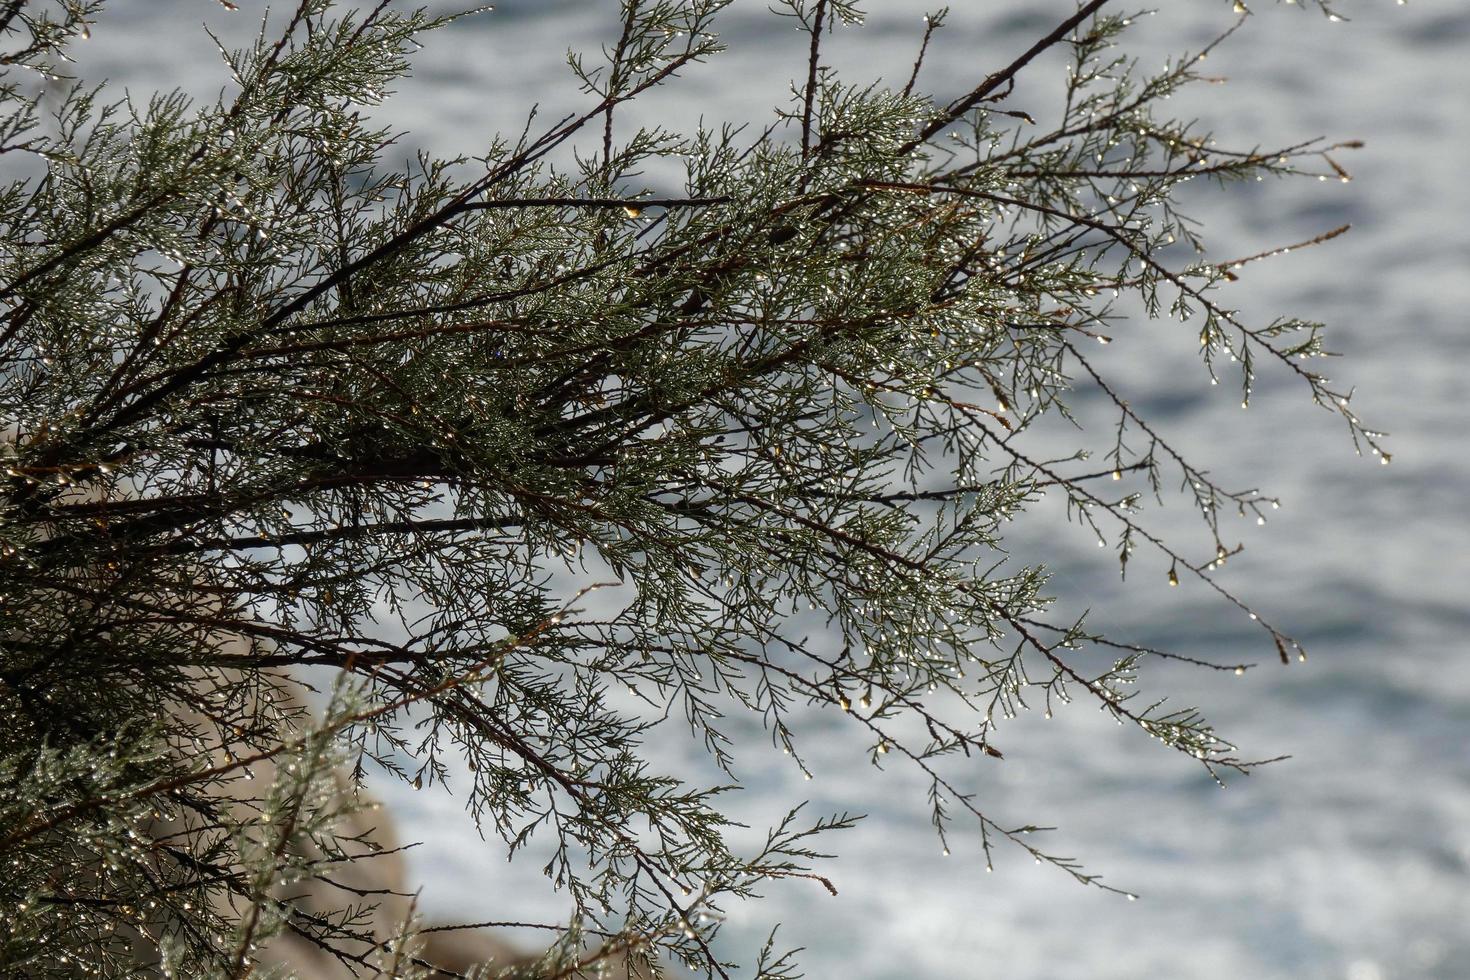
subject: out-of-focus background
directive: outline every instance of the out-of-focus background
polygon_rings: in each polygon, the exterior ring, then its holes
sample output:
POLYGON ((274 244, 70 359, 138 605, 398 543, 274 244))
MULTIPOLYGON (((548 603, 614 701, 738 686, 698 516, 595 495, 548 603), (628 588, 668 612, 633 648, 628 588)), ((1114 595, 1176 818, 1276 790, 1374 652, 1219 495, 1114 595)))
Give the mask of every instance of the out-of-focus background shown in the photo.
MULTIPOLYGON (((924 782, 900 766, 875 774, 831 711, 812 715, 803 732, 817 779, 806 783, 755 728, 732 727, 747 743, 740 771, 748 789, 733 806, 758 831, 793 802, 810 798, 813 810, 868 812, 860 828, 831 839, 836 898, 809 882, 772 884, 765 902, 731 910, 721 947, 747 960, 776 920, 813 977, 1204 978, 1470 978, 1470 562, 1470 442, 1463 376, 1470 348, 1470 7, 1455 3, 1342 0, 1339 23, 1297 6, 1258 0, 1256 14, 1207 64, 1228 82, 1174 98, 1178 116, 1197 116, 1227 145, 1272 147, 1314 136, 1364 139, 1366 148, 1340 157, 1356 181, 1272 181, 1191 195, 1217 259, 1249 255, 1352 222, 1350 236, 1244 269, 1225 300, 1259 321, 1286 314, 1327 321, 1336 377, 1359 388, 1358 415, 1391 433, 1392 466, 1356 456, 1340 420, 1311 406, 1302 387, 1268 368, 1246 413, 1232 384, 1207 385, 1191 327, 1134 320, 1117 328, 1107 359, 1134 405, 1229 486, 1257 486, 1284 501, 1265 528, 1242 521, 1225 535, 1246 545, 1221 578, 1304 644, 1312 659, 1284 669, 1245 616, 1189 583, 1169 590, 1163 566, 1140 555, 1120 585, 1113 556, 1058 513, 1040 512, 1011 538, 1015 554, 1048 558, 1067 611, 1092 607, 1095 627, 1213 659, 1262 661, 1242 678, 1153 665, 1150 689, 1199 706, 1248 754, 1293 756, 1221 791, 1202 770, 1079 704, 1044 722, 1037 712, 1003 730, 1006 760, 974 774, 979 802, 1002 822, 1058 825, 1048 844, 1142 897, 1137 903, 1085 887, 1002 848, 989 875, 976 839, 958 831, 946 859, 927 823, 924 782)), ((496 133, 518 133, 533 102, 547 121, 583 104, 564 62, 568 47, 592 53, 615 35, 616 4, 589 0, 501 0, 497 8, 433 35, 381 119, 410 133, 401 149, 474 154, 496 133)), ((400 819, 425 910, 440 919, 562 919, 566 911, 532 853, 508 865, 498 841, 482 841, 453 795, 384 782, 376 788, 400 819)), ((208 97, 228 82, 203 23, 231 43, 247 39, 266 8, 248 0, 232 15, 211 0, 114 0, 79 55, 78 73, 146 92, 175 86, 208 97)), ((802 39, 757 0, 737 0, 721 20, 729 51, 624 115, 626 123, 766 122, 804 68, 802 39)), ((1013 57, 1073 9, 1063 0, 958 1, 933 47, 919 87, 947 100, 1013 57)), ((914 58, 925 6, 913 0, 871 0, 866 28, 837 33, 828 60, 848 75, 902 85, 914 58)), ((1170 0, 1125 42, 1147 67, 1203 44, 1234 21, 1230 0, 1170 0)), ((1034 113, 1061 92, 1062 66, 1041 60, 1011 102, 1034 113)), ((705 773, 697 747, 670 736, 647 748, 668 770, 705 773)), ((1191 518, 1181 500, 1154 517, 1157 526, 1188 535, 1191 518)))

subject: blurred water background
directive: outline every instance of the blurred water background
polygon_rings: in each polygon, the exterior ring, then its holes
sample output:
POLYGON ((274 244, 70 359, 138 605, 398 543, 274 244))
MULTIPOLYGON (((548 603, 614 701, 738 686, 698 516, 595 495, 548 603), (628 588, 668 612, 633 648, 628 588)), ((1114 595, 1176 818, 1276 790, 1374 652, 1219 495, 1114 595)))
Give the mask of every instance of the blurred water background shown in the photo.
MULTIPOLYGON (((925 782, 898 764, 876 775, 832 711, 811 714, 802 730, 816 779, 806 783, 751 723, 731 719, 747 746, 739 771, 749 789, 732 806, 758 831, 793 802, 871 816, 831 842, 836 899, 809 882, 772 885, 765 903, 731 910, 721 946, 747 959, 776 920, 813 977, 1202 978, 1470 978, 1470 518, 1470 442, 1463 376, 1470 356, 1470 6, 1449 2, 1342 1, 1343 22, 1262 0, 1256 15, 1208 64, 1229 82, 1174 98, 1178 116, 1199 116, 1226 146, 1279 146, 1317 135, 1367 142, 1342 160, 1357 180, 1272 182, 1193 192, 1192 207, 1220 261, 1304 239, 1349 221, 1354 232, 1327 245, 1247 267, 1225 298, 1258 322, 1283 314, 1324 320, 1361 418, 1392 432, 1393 466, 1357 457, 1339 420, 1310 406, 1302 386, 1268 368, 1246 413, 1232 384, 1208 386, 1191 327, 1133 320, 1118 327, 1106 360, 1137 409, 1230 486, 1258 486, 1284 501, 1265 528, 1242 521, 1225 532, 1247 546, 1220 576, 1303 643, 1312 659, 1285 669, 1246 617, 1190 583, 1169 590, 1163 565, 1140 554, 1120 585, 1113 556, 1057 512, 1040 511, 1010 538, 1015 554, 1049 561, 1064 610, 1093 609, 1093 626, 1206 658, 1262 662, 1241 678, 1153 664, 1149 689, 1197 705, 1249 754, 1293 757, 1220 791, 1204 772, 1079 704, 1045 721, 1035 712, 1001 731, 1006 760, 973 773, 980 804, 1003 823, 1057 824, 1048 849, 1073 855, 1142 899, 1128 903, 1001 849, 989 875, 976 839, 958 830, 946 859, 926 821, 925 782)), ((563 62, 568 47, 592 53, 616 35, 612 2, 506 0, 433 36, 380 118, 409 132, 400 149, 474 154, 497 133, 518 133, 533 102, 547 121, 584 104, 563 62)), ((498 841, 482 842, 454 796, 385 781, 375 787, 400 818, 427 913, 440 919, 562 919, 566 911, 532 854, 508 866, 498 841)), ((176 86, 209 97, 227 81, 202 22, 233 44, 252 34, 264 5, 247 0, 231 15, 210 0, 114 0, 80 54, 79 73, 146 92, 176 86)), ((766 122, 804 66, 802 40, 758 0, 737 0, 721 21, 729 51, 626 113, 626 123, 766 122)), ((1013 57, 1072 9, 1060 0, 958 1, 932 52, 919 86, 947 100, 1013 57)), ((901 85, 913 61, 925 6, 912 0, 871 0, 867 27, 835 35, 828 60, 848 75, 901 85)), ((1201 45, 1234 21, 1230 0, 1169 0, 1125 42, 1146 66, 1201 45)), ((1061 62, 1043 59, 1010 103, 1033 112, 1061 93, 1061 62)), ((660 767, 709 779, 696 746, 670 737, 648 747, 660 767)), ((1193 519, 1181 500, 1153 518, 1156 527, 1189 536, 1193 519)))

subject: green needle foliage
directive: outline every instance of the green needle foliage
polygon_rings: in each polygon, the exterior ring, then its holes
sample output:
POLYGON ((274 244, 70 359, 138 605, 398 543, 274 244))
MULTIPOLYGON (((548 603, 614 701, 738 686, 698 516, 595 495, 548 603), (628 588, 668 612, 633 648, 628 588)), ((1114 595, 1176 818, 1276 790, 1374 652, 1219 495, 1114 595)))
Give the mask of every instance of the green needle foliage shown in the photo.
MULTIPOLYGON (((825 67, 822 44, 862 18, 847 0, 781 0, 773 11, 808 34, 809 52, 773 125, 680 133, 622 125, 620 107, 717 55, 720 0, 622 0, 621 32, 598 57, 571 59, 586 94, 582 112, 466 159, 419 158, 394 170, 393 136, 364 115, 408 69, 417 36, 448 21, 383 3, 352 10, 313 0, 267 19, 254 46, 224 55, 229 87, 215 105, 164 93, 143 104, 65 79, 66 52, 97 14, 99 0, 1 2, 0 415, 6 425, 0 518, 0 960, 5 976, 248 976, 266 938, 287 931, 334 950, 365 975, 412 975, 414 956, 360 927, 368 897, 345 895, 340 915, 296 908, 288 887, 369 853, 334 827, 355 804, 339 773, 380 766, 420 786, 469 761, 472 815, 511 848, 551 844, 547 873, 569 898, 569 925, 539 970, 568 977, 617 959, 648 971, 673 961, 722 978, 736 969, 710 949, 723 906, 793 877, 821 883, 812 836, 852 820, 788 818, 755 853, 734 849, 720 792, 651 770, 641 746, 684 727, 728 770, 742 750, 724 723, 746 711, 805 769, 792 718, 807 704, 844 713, 854 744, 927 773, 937 833, 977 833, 985 855, 1013 846, 1091 886, 1111 886, 991 817, 968 783, 1003 761, 996 735, 1018 710, 1088 700, 1218 775, 1251 766, 1195 712, 1135 695, 1146 661, 1178 655, 1096 636, 1083 623, 1050 619, 1045 569, 1003 552, 1005 525, 1050 493, 1126 564, 1137 548, 1158 577, 1206 579, 1229 555, 1220 520, 1269 510, 1270 498, 1220 487, 1132 409, 1091 352, 1108 338, 1120 292, 1199 337, 1203 384, 1221 366, 1248 397, 1257 366, 1291 374, 1364 445, 1382 451, 1313 362, 1322 353, 1317 323, 1248 323, 1214 297, 1231 267, 1204 260, 1194 226, 1175 209, 1181 184, 1306 173, 1345 176, 1325 145, 1233 150, 1164 112, 1166 97, 1197 80, 1198 51, 1147 73, 1116 47, 1131 19, 1100 0, 1059 11, 1057 27, 947 105, 920 94, 924 53, 904 87, 852 84, 825 67), (1058 460, 1027 438, 1082 391, 1111 400, 1116 427, 1058 460), (1035 57, 1061 51, 1072 66, 1047 115, 1021 112, 1007 96, 1035 57), (1150 532, 1145 508, 1179 493, 1203 516, 1206 548, 1150 532), (325 715, 308 714, 297 689, 325 669, 338 679, 325 715), (680 173, 682 185, 645 189, 643 172, 680 173)), ((1265 650, 1287 660, 1292 638, 1258 618, 1265 650)), ((768 947, 758 975, 795 976, 793 960, 768 947)))

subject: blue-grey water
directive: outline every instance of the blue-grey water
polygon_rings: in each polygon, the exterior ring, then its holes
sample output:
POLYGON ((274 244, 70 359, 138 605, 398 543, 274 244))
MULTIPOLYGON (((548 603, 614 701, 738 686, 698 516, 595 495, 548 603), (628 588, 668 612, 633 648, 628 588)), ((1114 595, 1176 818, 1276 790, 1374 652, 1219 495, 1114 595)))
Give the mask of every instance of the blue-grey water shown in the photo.
MULTIPOLYGON (((1006 761, 975 772, 979 800, 1001 822, 1058 825, 1050 846, 1142 896, 1136 903, 1081 886, 1002 848, 989 875, 976 841, 958 832, 946 859, 928 826, 922 779, 898 765, 875 775, 829 711, 806 720, 805 745, 817 777, 808 783, 750 727, 739 771, 749 787, 737 810, 758 827, 797 800, 871 816, 832 843, 838 898, 809 883, 772 885, 764 902, 731 910, 723 948, 749 954, 778 919, 812 977, 1203 978, 1470 978, 1470 522, 1470 442, 1464 377, 1470 344, 1470 6, 1450 1, 1342 0, 1343 22, 1261 0, 1255 18, 1209 62, 1229 82, 1175 98, 1178 115, 1202 117, 1225 143, 1272 145, 1318 135, 1367 143, 1342 159, 1355 181, 1273 182, 1198 193, 1194 205, 1218 259, 1256 253, 1351 221, 1353 233, 1330 244, 1246 267, 1227 300, 1258 320, 1285 313, 1328 321, 1335 376, 1358 388, 1358 415, 1391 433, 1392 466, 1356 456, 1339 419, 1311 407, 1301 386, 1267 371, 1247 412, 1232 386, 1208 387, 1187 326, 1135 321, 1119 327, 1107 361, 1135 406, 1229 485, 1258 485, 1284 501, 1265 528, 1242 522, 1228 533, 1247 545, 1221 578, 1302 640, 1312 659, 1283 669, 1240 613, 1141 560, 1121 587, 1111 556, 1056 512, 1018 528, 1015 551, 1049 556, 1066 609, 1090 608, 1115 633, 1222 659, 1264 661, 1242 678, 1152 667, 1152 689, 1198 705, 1249 754, 1293 756, 1221 791, 1197 768, 1081 705, 1005 729, 1006 761)), ((616 17, 610 2, 508 0, 433 37, 381 116, 435 153, 475 152, 495 133, 519 129, 533 101, 548 120, 582 103, 562 58, 568 47, 595 52, 616 17)), ((530 859, 508 865, 498 844, 482 842, 454 797, 386 782, 376 787, 404 822, 426 911, 439 918, 561 920, 565 906, 530 859)), ((247 0, 231 15, 209 0, 114 0, 78 68, 143 91, 176 85, 206 95, 227 82, 200 23, 243 39, 264 7, 247 0)), ((684 127, 696 121, 765 121, 803 67, 801 41, 758 0, 738 0, 722 20, 729 51, 626 117, 684 127)), ((931 92, 951 97, 1012 56, 1071 9, 1059 0, 958 1, 921 81, 931 92)), ((924 5, 907 0, 872 0, 866 29, 840 33, 831 58, 853 74, 901 84, 912 61, 924 5)), ((1147 65, 1202 43, 1234 20, 1229 0, 1169 0, 1128 42, 1147 65)), ((1014 98, 1039 104, 1060 89, 1061 65, 1043 60, 1014 98)), ((696 746, 670 738, 648 748, 663 766, 700 773, 696 746)), ((1182 501, 1159 515, 1162 527, 1190 533, 1182 501)))

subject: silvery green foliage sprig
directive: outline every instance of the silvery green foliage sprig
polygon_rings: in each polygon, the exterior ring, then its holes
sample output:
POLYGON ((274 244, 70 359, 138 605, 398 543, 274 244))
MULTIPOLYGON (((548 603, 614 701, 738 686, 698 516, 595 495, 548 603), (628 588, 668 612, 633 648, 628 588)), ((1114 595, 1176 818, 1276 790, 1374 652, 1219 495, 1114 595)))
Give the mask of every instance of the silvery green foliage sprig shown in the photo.
MULTIPOLYGON (((732 716, 748 713, 800 773, 813 774, 800 734, 811 707, 841 713, 857 755, 920 769, 939 838, 989 864, 1008 845, 1089 885, 1120 890, 991 813, 1004 802, 976 789, 1004 758, 1008 718, 1087 701, 1221 777, 1254 767, 1199 714, 1143 692, 1150 662, 1171 657, 1229 673, 1250 667, 1145 647, 1054 616, 1045 568, 1007 550, 1007 525, 1055 493, 1080 527, 1160 586, 1197 578, 1254 621, 1269 657, 1304 653, 1219 581, 1234 517, 1266 518, 1272 498, 1223 485, 1133 406, 1091 344, 1138 341, 1113 304, 1125 293, 1200 341, 1201 382, 1235 379, 1247 404, 1256 370, 1286 372, 1386 462, 1379 440, 1317 367, 1322 328, 1301 320, 1249 323, 1220 298, 1240 264, 1210 259, 1177 194, 1187 181, 1346 175, 1337 145, 1233 149, 1167 112, 1167 97, 1200 79, 1200 50, 1148 71, 1122 53, 1132 15, 1086 1, 947 104, 921 94, 941 11, 926 21, 906 85, 875 85, 830 71, 823 45, 862 24, 856 2, 785 0, 772 9, 806 34, 790 102, 756 125, 677 132, 626 125, 622 107, 689 72, 718 70, 720 0, 622 0, 618 37, 570 61, 585 96, 580 112, 457 160, 421 155, 405 168, 371 110, 409 69, 418 37, 454 18, 309 0, 267 17, 253 46, 222 53, 226 94, 213 104, 164 93, 144 101, 66 79, 67 49, 86 35, 99 3, 0 3, 0 162, 15 160, 0 193, 0 409, 7 427, 0 519, 1 962, 30 976, 247 975, 271 933, 292 930, 368 969, 407 973, 420 967, 361 929, 360 909, 325 918, 292 905, 279 883, 310 879, 353 851, 332 836, 344 803, 331 775, 384 770, 426 788, 469 766, 468 808, 512 853, 534 848, 570 907, 539 973, 567 977, 617 961, 654 972, 672 960, 723 978, 735 968, 711 946, 728 905, 780 886, 836 890, 815 838, 855 820, 793 811, 754 852, 734 846, 724 798, 750 756, 732 716), (1072 415, 1079 392, 1100 393, 1115 424, 1058 460, 1027 438, 1039 419, 1072 415), (726 773, 726 785, 700 785, 653 768, 645 746, 684 728, 726 773), (1051 48, 1071 58, 1053 106, 1012 104, 1013 82, 1051 48), (1203 519, 1200 540, 1162 537, 1149 514, 1177 489, 1203 519), (303 707, 301 686, 326 671, 356 685, 318 718, 303 707), (673 168, 680 182, 645 188, 639 174, 673 168), (253 765, 270 765, 274 788, 248 786, 253 765)), ((759 956, 761 976, 796 976, 774 939, 759 956)))

